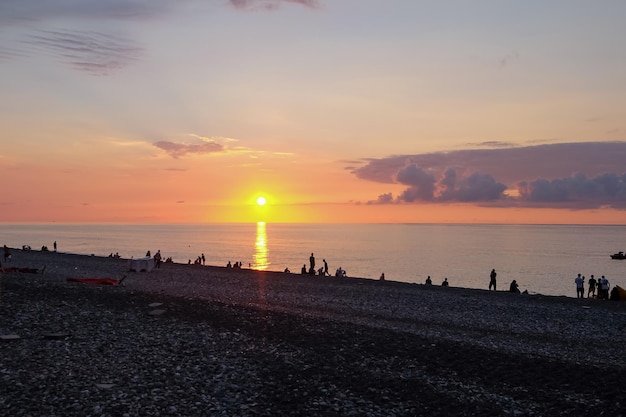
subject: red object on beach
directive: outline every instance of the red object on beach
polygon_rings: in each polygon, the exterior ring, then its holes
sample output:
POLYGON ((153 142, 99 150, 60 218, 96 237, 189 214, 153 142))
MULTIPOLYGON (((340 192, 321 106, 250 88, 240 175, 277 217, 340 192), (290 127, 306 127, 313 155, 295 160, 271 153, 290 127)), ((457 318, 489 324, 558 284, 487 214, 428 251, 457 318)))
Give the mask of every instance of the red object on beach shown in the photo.
POLYGON ((67 278, 66 281, 69 282, 77 282, 89 284, 100 285, 111 285, 116 286, 120 284, 123 279, 120 280, 111 278, 67 278))

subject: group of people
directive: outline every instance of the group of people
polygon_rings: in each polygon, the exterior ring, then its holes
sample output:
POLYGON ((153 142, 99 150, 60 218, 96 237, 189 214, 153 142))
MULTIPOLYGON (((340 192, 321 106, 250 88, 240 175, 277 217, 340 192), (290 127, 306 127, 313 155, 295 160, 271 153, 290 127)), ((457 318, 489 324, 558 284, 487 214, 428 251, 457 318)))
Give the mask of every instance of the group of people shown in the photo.
MULTIPOLYGON (((330 276, 327 261, 324 259, 322 260, 323 264, 320 268, 316 269, 316 260, 314 254, 315 253, 311 253, 309 260, 309 267, 304 263, 301 269, 301 274, 317 275, 322 276, 330 276)), ((287 269, 284 271, 286 272, 289 270, 287 269)))
MULTIPOLYGON (((446 287, 450 286, 449 285, 449 283, 447 277, 442 281, 441 286, 446 287)), ((430 276, 427 276, 426 280, 425 281, 425 285, 432 285, 432 280, 430 276)))
MULTIPOLYGON (((587 298, 609 299, 609 292, 610 284, 607 278, 603 274, 600 279, 595 279, 594 275, 591 275, 588 281, 588 285, 587 298)), ((576 287, 577 298, 584 298, 585 288, 585 277, 579 273, 574 280, 576 287)))
MULTIPOLYGON (((493 289, 493 291, 497 291, 497 272, 493 268, 490 273, 490 279, 488 287, 489 292, 493 289)), ((510 284, 509 287, 509 292, 513 293, 520 294, 521 292, 519 288, 519 285, 515 279, 513 279, 510 284)), ((526 291, 524 291, 524 295, 525 294, 529 293, 526 291)))

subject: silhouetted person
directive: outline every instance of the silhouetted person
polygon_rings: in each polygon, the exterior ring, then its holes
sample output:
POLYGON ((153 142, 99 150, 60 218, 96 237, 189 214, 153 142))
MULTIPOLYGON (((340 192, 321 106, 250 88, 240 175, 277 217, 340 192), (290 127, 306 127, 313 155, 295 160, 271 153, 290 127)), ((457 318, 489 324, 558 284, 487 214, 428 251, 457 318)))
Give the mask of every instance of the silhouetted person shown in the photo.
POLYGON ((577 298, 583 298, 584 294, 584 277, 582 277, 580 273, 579 273, 575 279, 574 281, 576 285, 576 290, 577 298))
POLYGON ((58 242, 54 241, 53 246, 54 252, 57 252, 57 243, 58 242))
POLYGON ((325 259, 323 259, 324 269, 324 276, 330 276, 328 268, 328 265, 325 259))
POLYGON ((306 264, 303 264, 303 266, 301 270, 301 274, 307 274, 306 264))
POLYGON ((432 281, 430 276, 428 276, 425 282, 426 285, 432 285, 432 281))
POLYGON ((444 287, 448 287, 449 285, 447 278, 444 278, 444 280, 441 285, 444 287))
POLYGON ((510 285, 510 289, 509 290, 510 292, 519 294, 520 292, 519 287, 516 281, 517 280, 513 280, 510 285))
POLYGON ((591 298, 595 298, 596 294, 596 286, 597 282, 593 275, 592 274, 588 282, 588 298, 593 297, 591 298))
POLYGON ((493 290, 496 291, 496 280, 497 274, 494 268, 491 272, 490 275, 489 289, 490 291, 493 286, 493 290))
POLYGON ((310 272, 311 270, 314 275, 315 271, 315 258, 313 253, 311 253, 311 255, 309 259, 310 263, 310 272))
POLYGON ((385 276, 384 272, 383 272, 380 277, 379 280, 381 281, 385 281, 385 276))

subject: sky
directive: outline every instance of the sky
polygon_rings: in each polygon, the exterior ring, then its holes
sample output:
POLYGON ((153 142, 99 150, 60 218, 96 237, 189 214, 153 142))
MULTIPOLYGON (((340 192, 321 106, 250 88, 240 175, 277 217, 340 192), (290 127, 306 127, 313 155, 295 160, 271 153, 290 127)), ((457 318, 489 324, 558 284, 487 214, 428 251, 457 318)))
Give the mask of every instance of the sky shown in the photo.
POLYGON ((4 182, 0 202, 0 222, 81 223, 247 222, 520 223, 624 224, 626 217, 626 31, 626 2, 619 0, 519 0, 107 0, 0 0, 0 174, 4 182), (255 204, 259 195, 267 198, 264 207, 255 204))

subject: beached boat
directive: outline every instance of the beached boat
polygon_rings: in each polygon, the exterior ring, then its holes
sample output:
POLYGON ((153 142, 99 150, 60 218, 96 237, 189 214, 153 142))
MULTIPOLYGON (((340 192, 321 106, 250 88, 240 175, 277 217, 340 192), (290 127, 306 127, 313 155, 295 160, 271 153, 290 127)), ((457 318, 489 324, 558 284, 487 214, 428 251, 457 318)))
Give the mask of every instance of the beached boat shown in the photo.
POLYGON ((624 252, 621 251, 617 253, 609 256, 613 259, 617 259, 621 260, 626 259, 626 254, 625 256, 624 252))

